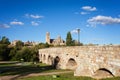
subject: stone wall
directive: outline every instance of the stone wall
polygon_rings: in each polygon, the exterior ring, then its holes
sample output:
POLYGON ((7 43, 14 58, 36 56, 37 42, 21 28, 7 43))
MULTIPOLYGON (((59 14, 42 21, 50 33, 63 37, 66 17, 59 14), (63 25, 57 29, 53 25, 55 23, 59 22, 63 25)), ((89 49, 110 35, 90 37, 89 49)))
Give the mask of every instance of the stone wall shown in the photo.
MULTIPOLYGON (((97 77, 94 75, 97 75, 97 72, 104 71, 105 71, 113 76, 120 76, 120 47, 118 46, 76 46, 72 47, 58 47, 42 49, 39 50, 39 57, 41 62, 52 65, 57 68, 60 69, 70 69, 74 70, 74 75, 77 76, 86 76, 97 77)), ((105 77, 107 77, 106 75, 105 77)))

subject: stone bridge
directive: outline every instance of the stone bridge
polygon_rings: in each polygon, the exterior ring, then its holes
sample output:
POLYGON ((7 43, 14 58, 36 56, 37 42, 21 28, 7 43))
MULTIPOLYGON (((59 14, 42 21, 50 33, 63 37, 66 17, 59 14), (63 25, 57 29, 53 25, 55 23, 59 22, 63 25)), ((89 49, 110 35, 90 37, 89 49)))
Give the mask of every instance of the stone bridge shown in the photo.
POLYGON ((115 76, 120 76, 120 46, 75 46, 71 47, 56 47, 43 49, 39 49, 39 58, 42 63, 45 63, 51 65, 56 68, 59 69, 69 69, 74 70, 74 75, 77 76, 86 76, 95 77, 99 75, 100 75, 99 78, 115 76))

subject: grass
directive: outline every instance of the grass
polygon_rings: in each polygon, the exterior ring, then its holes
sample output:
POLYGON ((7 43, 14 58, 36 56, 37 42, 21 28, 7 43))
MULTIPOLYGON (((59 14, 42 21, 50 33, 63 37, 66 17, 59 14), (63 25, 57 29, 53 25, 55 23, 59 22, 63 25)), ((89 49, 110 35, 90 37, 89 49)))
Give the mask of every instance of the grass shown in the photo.
POLYGON ((95 80, 95 79, 88 77, 77 77, 73 76, 73 73, 65 73, 67 74, 63 74, 55 75, 58 77, 54 77, 54 75, 44 76, 31 77, 18 79, 19 80, 95 80))
POLYGON ((17 61, 3 61, 5 62, 0 62, 0 67, 3 66, 11 66, 19 62, 17 61))
MULTIPOLYGON (((49 75, 50 76, 46 75, 48 76, 42 76, 32 77, 17 79, 20 80, 97 80, 99 79, 96 79, 94 79, 90 77, 81 77, 83 76, 77 77, 73 76, 73 73, 65 73, 67 74, 62 74, 56 75, 58 77, 54 78, 53 76, 55 75, 49 75)), ((110 78, 100 79, 99 80, 116 80, 120 80, 120 77, 112 77, 114 78, 110 78)))
POLYGON ((114 78, 110 78, 100 79, 103 80, 120 80, 120 77, 112 77, 114 78))
POLYGON ((54 70, 54 72, 61 71, 65 71, 63 70, 57 70, 55 69, 51 66, 44 64, 40 63, 36 64, 34 64, 30 62, 26 62, 22 63, 0 63, 0 76, 11 75, 15 75, 19 74, 20 75, 27 75, 33 73, 49 72, 53 72, 54 70))
MULTIPOLYGON (((30 62, 25 62, 21 63, 17 62, 4 62, 6 63, 2 62, 2 64, 0 61, 0 76, 13 75, 17 75, 24 76, 28 75, 32 73, 40 73, 45 72, 43 73, 48 72, 46 73, 50 72, 54 72, 65 71, 69 71, 67 70, 58 70, 54 69, 50 66, 45 64, 40 63, 36 64, 36 65, 30 62)), ((54 75, 44 76, 31 77, 19 79, 20 80, 95 80, 95 79, 88 77, 77 77, 73 76, 73 73, 68 73, 64 74, 60 74, 56 76, 58 77, 54 77, 54 75)), ((120 77, 113 77, 114 78, 99 79, 102 80, 120 80, 120 77)))

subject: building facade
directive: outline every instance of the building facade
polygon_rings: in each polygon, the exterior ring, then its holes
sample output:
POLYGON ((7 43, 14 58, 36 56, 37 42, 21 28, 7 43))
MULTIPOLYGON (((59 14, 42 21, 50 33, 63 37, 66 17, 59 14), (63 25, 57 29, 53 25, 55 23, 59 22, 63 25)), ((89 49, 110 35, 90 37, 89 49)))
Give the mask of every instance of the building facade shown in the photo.
POLYGON ((51 39, 50 37, 50 33, 48 31, 46 34, 46 43, 49 43, 47 44, 57 46, 61 45, 65 45, 65 41, 60 37, 62 36, 59 36, 55 39, 51 39))

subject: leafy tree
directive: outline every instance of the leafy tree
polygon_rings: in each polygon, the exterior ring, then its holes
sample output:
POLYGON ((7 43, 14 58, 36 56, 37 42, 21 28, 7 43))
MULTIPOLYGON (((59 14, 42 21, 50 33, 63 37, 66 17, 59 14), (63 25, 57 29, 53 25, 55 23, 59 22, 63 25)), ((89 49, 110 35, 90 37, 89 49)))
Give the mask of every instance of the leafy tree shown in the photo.
POLYGON ((16 61, 16 57, 15 56, 17 52, 18 51, 16 47, 12 47, 14 48, 11 48, 9 55, 10 59, 14 61, 15 59, 16 61))
POLYGON ((45 47, 48 48, 50 45, 47 43, 45 43, 45 47))
POLYGON ((4 35, 0 41, 0 44, 5 44, 9 45, 10 43, 8 38, 6 37, 4 35))
POLYGON ((4 60, 6 53, 7 49, 7 45, 3 44, 0 44, 0 61, 4 60))
POLYGON ((72 46, 73 43, 71 33, 69 32, 67 33, 66 42, 67 47, 68 46, 72 46))
MULTIPOLYGON (((31 62, 30 61, 34 62, 38 62, 39 61, 38 56, 38 47, 34 46, 32 47, 28 47, 24 46, 24 48, 23 46, 21 50, 17 50, 16 54, 14 55, 12 59, 15 60, 19 60, 23 59, 25 61, 31 62)), ((12 51, 13 53, 11 54, 14 54, 14 50, 12 51)))
POLYGON ((78 42, 80 43, 77 42, 79 41, 74 40, 73 39, 72 46, 83 46, 83 43, 78 42))
POLYGON ((17 43, 16 41, 16 46, 15 46, 19 51, 24 45, 24 43, 22 41, 18 41, 17 43))
POLYGON ((22 59, 25 61, 27 61, 38 62, 39 60, 38 49, 45 48, 49 47, 49 44, 45 43, 41 43, 37 45, 29 47, 30 46, 24 46, 23 42, 22 41, 18 41, 16 44, 16 46, 14 46, 11 50, 9 55, 11 58, 11 60, 18 60, 18 61, 22 59))
POLYGON ((24 43, 21 41, 17 41, 15 46, 12 47, 10 51, 9 56, 11 59, 12 60, 18 60, 18 57, 20 58, 21 56, 22 55, 17 53, 20 53, 23 47, 24 47, 24 43), (20 56, 18 56, 18 55, 19 55, 20 56))
POLYGON ((9 49, 7 44, 0 44, 0 61, 4 61, 2 60, 6 61, 4 60, 9 60, 9 56, 10 48, 9 49))
POLYGON ((0 61, 7 60, 9 60, 9 53, 10 49, 8 47, 9 43, 10 45, 9 39, 4 36, 4 38, 3 36, 1 40, 0 41, 0 61))
POLYGON ((30 61, 32 54, 31 56, 31 52, 29 48, 27 47, 23 47, 21 50, 17 51, 16 55, 15 56, 17 60, 25 59, 23 60, 25 61, 30 61))
POLYGON ((31 61, 34 62, 38 62, 39 61, 38 48, 34 47, 31 49, 32 58, 31 56, 31 61))
POLYGON ((48 48, 50 45, 47 43, 40 43, 38 46, 37 44, 38 48, 39 49, 44 48, 48 48))

